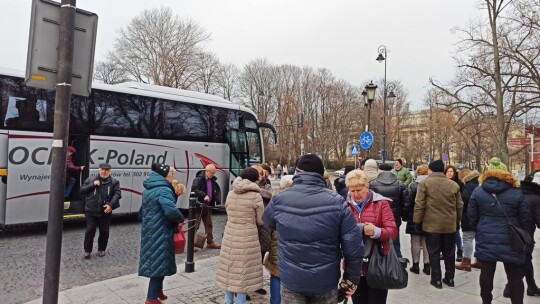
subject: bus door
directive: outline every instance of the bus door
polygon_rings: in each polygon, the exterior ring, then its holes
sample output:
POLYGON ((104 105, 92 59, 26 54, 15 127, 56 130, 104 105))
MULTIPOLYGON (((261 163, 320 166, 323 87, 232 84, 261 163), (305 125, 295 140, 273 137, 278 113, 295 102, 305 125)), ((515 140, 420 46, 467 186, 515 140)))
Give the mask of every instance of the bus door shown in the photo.
POLYGON ((73 189, 65 200, 64 207, 64 211, 65 217, 81 216, 84 212, 84 198, 79 192, 83 182, 89 175, 89 154, 89 136, 81 135, 70 135, 68 140, 69 146, 75 147, 76 152, 73 156, 73 163, 77 166, 85 166, 84 170, 72 176, 76 179, 73 189))
POLYGON ((8 131, 0 131, 0 225, 5 225, 6 207, 7 176, 8 172, 7 170, 8 154, 8 131))
MULTIPOLYGON (((248 157, 246 136, 246 132, 242 130, 236 129, 230 129, 227 137, 230 150, 229 172, 229 181, 231 182, 224 185, 225 189, 222 189, 222 195, 226 196, 229 191, 229 188, 235 178, 241 174, 242 170, 246 168, 248 161, 248 157)), ((225 206, 225 201, 226 197, 222 197, 222 205, 225 206)))
MULTIPOLYGON (((231 176, 230 180, 231 182, 238 176, 239 176, 243 169, 245 169, 248 163, 248 154, 247 147, 246 132, 241 130, 235 129, 231 129, 228 136, 230 151, 230 172, 231 176)), ((228 191, 224 192, 227 193, 228 191)))

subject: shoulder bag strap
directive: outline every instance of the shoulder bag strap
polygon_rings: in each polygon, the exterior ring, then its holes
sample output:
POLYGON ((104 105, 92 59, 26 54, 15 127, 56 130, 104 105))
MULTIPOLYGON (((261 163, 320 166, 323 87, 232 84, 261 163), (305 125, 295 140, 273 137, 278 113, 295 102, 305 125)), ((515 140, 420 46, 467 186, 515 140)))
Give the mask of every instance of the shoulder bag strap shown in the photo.
POLYGON ((495 193, 492 193, 492 195, 501 208, 504 215, 508 223, 508 224, 512 224, 511 223, 502 205, 498 199, 495 193))

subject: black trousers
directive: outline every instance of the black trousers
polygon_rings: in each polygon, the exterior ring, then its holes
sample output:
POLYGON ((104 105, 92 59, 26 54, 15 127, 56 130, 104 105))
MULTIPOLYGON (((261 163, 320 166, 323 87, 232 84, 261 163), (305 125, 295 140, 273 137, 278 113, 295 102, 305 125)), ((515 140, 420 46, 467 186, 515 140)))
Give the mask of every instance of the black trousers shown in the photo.
POLYGON ((387 299, 388 290, 382 289, 376 289, 372 288, 367 284, 367 280, 365 276, 362 276, 355 292, 351 297, 353 304, 385 304, 387 299))
MULTIPOLYGON (((524 273, 524 265, 520 265, 508 263, 503 263, 505 270, 511 295, 511 304, 522 304, 524 295, 524 286, 523 281, 524 273)), ((480 285, 483 304, 488 304, 492 303, 492 298, 493 282, 496 269, 496 262, 491 262, 481 261, 480 285)))
POLYGON ((98 251, 105 251, 108 243, 109 235, 109 229, 111 218, 111 214, 107 214, 109 215, 97 216, 86 215, 86 221, 87 225, 85 235, 84 244, 84 248, 85 252, 92 252, 93 244, 94 237, 96 232, 96 227, 100 228, 99 229, 98 246, 98 251))
POLYGON ((443 253, 445 268, 445 279, 454 279, 455 273, 455 232, 453 233, 426 233, 426 245, 428 250, 431 269, 431 281, 440 281, 442 278, 442 273, 440 263, 440 252, 443 253))

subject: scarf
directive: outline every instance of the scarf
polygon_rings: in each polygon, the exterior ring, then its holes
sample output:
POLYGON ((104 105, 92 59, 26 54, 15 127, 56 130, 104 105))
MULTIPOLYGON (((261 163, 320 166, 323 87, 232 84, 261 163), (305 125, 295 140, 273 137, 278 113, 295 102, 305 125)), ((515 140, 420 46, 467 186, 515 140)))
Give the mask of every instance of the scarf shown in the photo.
POLYGON ((358 212, 360 215, 361 213, 361 212, 366 203, 372 200, 373 198, 373 192, 370 190, 368 190, 368 192, 365 198, 354 204, 353 205, 358 212))

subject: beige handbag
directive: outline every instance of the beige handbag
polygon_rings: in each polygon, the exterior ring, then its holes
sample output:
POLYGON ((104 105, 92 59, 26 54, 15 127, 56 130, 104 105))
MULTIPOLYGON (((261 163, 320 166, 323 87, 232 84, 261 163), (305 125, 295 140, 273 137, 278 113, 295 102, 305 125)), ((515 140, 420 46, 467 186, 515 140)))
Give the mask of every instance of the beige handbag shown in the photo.
POLYGON ((202 232, 196 232, 195 235, 194 242, 194 246, 202 249, 204 246, 205 242, 207 238, 207 234, 202 232))

